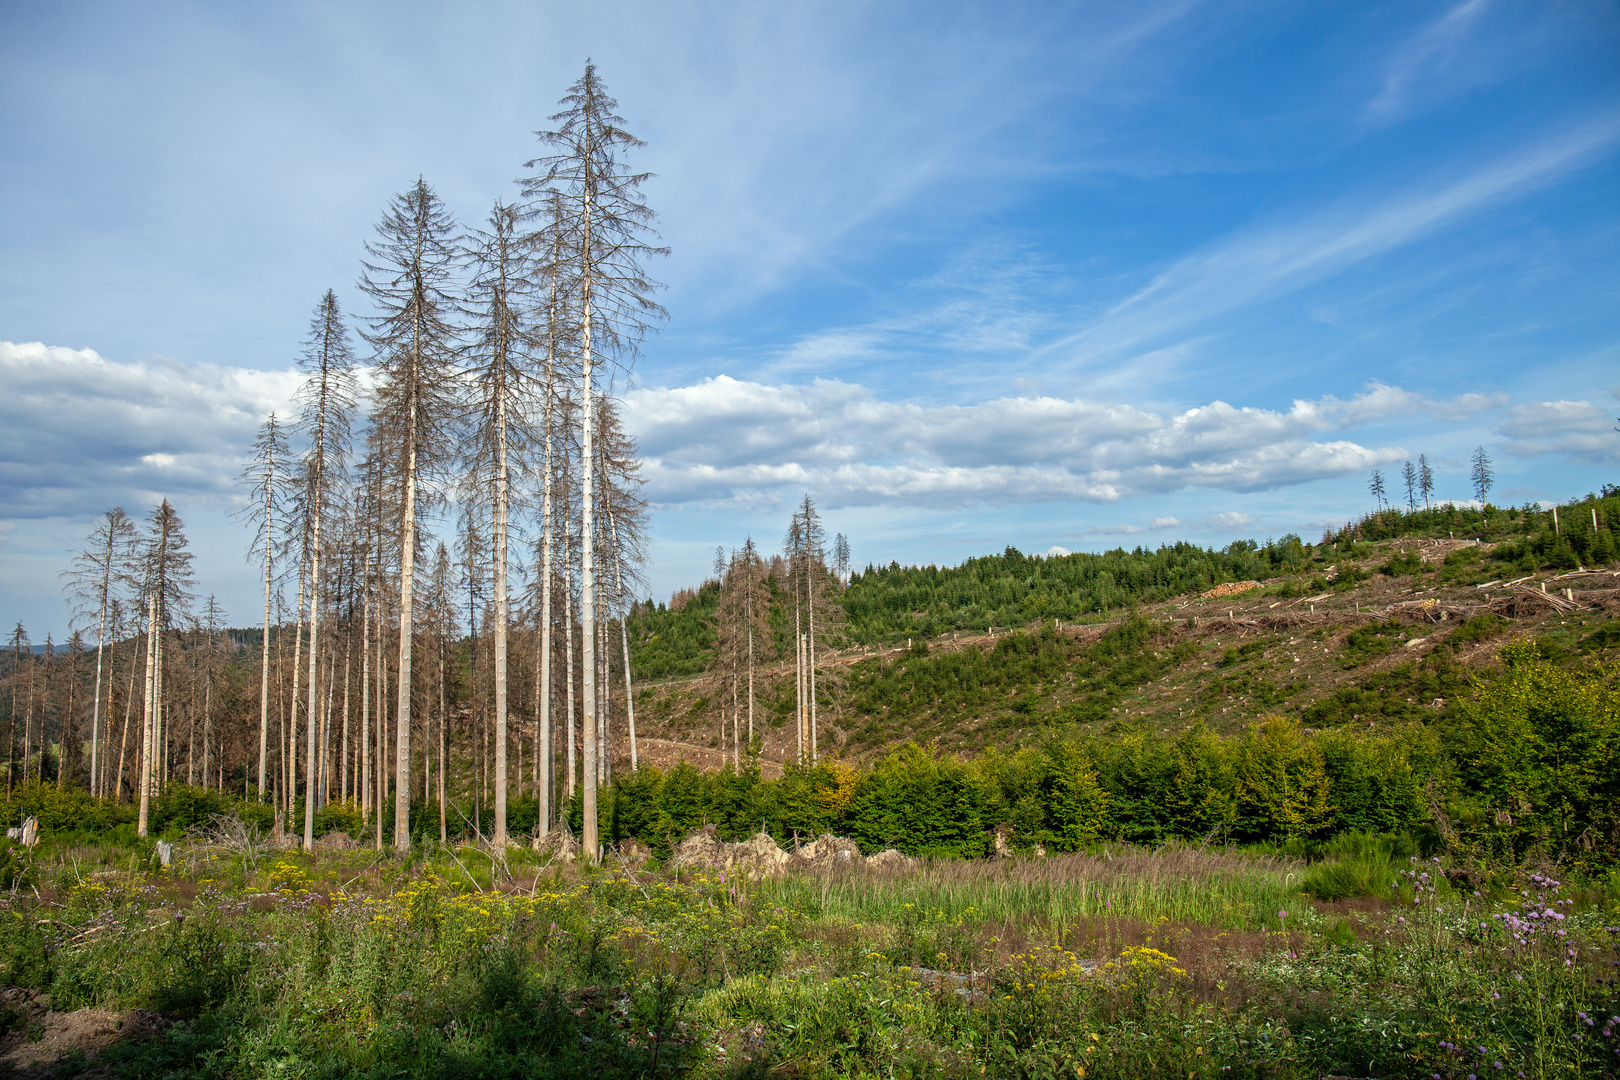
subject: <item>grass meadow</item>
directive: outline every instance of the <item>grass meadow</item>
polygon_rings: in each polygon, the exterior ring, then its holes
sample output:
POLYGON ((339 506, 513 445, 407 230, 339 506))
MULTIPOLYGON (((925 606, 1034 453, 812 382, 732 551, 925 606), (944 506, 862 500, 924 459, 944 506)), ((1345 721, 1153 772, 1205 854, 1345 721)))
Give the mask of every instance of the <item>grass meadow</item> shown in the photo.
MULTIPOLYGON (((923 861, 911 867, 845 869, 759 880, 713 872, 675 876, 626 865, 541 865, 526 851, 499 862, 481 848, 429 849, 406 858, 360 850, 293 853, 252 845, 181 845, 171 868, 152 870, 143 849, 85 844, 39 853, 0 913, 0 981, 35 991, 55 1014, 88 1008, 150 1010, 162 1017, 156 1035, 120 1042, 94 1061, 66 1055, 35 1075, 165 1077, 1181 1077, 1620 1077, 1619 914, 1610 895, 1515 871, 1457 886, 1433 863, 1369 842, 1311 863, 1273 853, 1117 846, 1046 858, 923 861)), ((26 1045, 30 1013, 18 1007, 0 1018, 9 1037, 26 1045)))

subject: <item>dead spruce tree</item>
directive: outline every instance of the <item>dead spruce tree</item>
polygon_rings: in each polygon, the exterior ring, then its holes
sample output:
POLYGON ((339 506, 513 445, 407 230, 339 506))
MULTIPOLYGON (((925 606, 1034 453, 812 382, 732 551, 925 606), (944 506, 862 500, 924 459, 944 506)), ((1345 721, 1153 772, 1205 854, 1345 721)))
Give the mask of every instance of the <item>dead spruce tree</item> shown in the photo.
POLYGON ((411 772, 413 594, 418 515, 434 493, 433 484, 448 463, 458 405, 454 282, 459 260, 453 238, 456 225, 432 189, 420 178, 410 190, 396 197, 377 228, 378 238, 365 246, 368 256, 360 285, 377 306, 365 337, 374 350, 377 379, 371 448, 378 457, 386 456, 397 483, 399 523, 398 606, 399 631, 395 751, 394 844, 401 850, 408 849, 411 772))
POLYGON ((89 791, 94 796, 101 796, 101 747, 105 737, 103 707, 104 661, 108 637, 108 617, 121 592, 134 584, 135 526, 121 507, 112 507, 98 519, 82 550, 75 555, 72 568, 64 573, 69 594, 75 604, 75 619, 88 619, 93 611, 96 624, 96 657, 90 750, 89 791))
POLYGON ((757 668, 775 654, 770 617, 770 593, 767 581, 767 567, 750 535, 740 550, 733 552, 724 575, 719 610, 720 649, 728 655, 728 668, 737 671, 736 677, 746 689, 746 731, 742 731, 738 718, 734 715, 734 764, 741 764, 736 744, 739 740, 752 751, 754 736, 755 678, 757 668))
POLYGON ((306 851, 313 847, 320 761, 325 761, 327 746, 318 734, 321 723, 319 664, 320 652, 320 617, 325 593, 322 575, 323 525, 340 493, 350 447, 352 419, 358 393, 352 348, 335 293, 329 289, 317 305, 298 367, 306 376, 295 397, 300 407, 298 427, 308 441, 301 468, 303 526, 309 538, 310 605, 309 610, 304 819, 303 841, 306 851))
POLYGON ((254 536, 249 548, 249 558, 258 553, 262 561, 263 585, 263 636, 261 647, 260 725, 257 780, 259 800, 263 800, 269 789, 267 770, 270 709, 271 653, 271 609, 274 567, 280 542, 279 533, 283 498, 289 481, 287 466, 289 454, 284 431, 273 411, 259 430, 247 465, 237 481, 248 490, 249 500, 241 512, 254 526, 254 536))
POLYGON ((496 203, 490 216, 488 231, 473 231, 467 243, 473 273, 468 294, 475 338, 472 344, 475 421, 468 472, 471 501, 489 511, 492 612, 490 621, 493 674, 493 767, 494 819, 492 842, 498 851, 507 845, 508 733, 508 636, 510 621, 508 592, 509 534, 514 470, 530 442, 528 416, 532 392, 523 362, 531 342, 525 318, 532 275, 529 253, 533 248, 519 234, 522 216, 517 208, 496 203))
MULTIPOLYGON (((618 408, 612 396, 602 395, 597 406, 596 471, 601 480, 600 519, 599 526, 600 560, 604 568, 603 617, 618 621, 621 657, 624 676, 627 733, 632 771, 639 766, 635 723, 633 683, 627 619, 639 591, 646 587, 640 572, 646 561, 647 507, 641 492, 643 484, 635 439, 623 429, 618 408)), ((604 748, 612 746, 603 736, 604 748)))
POLYGON ((595 615, 597 609, 595 551, 594 421, 595 383, 598 366, 629 365, 642 337, 665 313, 652 297, 659 286, 644 272, 643 261, 668 250, 651 244, 653 213, 640 191, 650 174, 630 172, 622 158, 626 152, 644 145, 623 127, 624 123, 591 62, 561 102, 564 109, 551 117, 557 128, 537 133, 551 153, 525 164, 533 173, 522 181, 524 198, 539 199, 558 193, 563 212, 560 274, 569 282, 578 308, 582 455, 581 520, 581 619, 584 727, 583 853, 591 861, 599 859, 595 783, 596 696, 595 615))
POLYGON ((530 237, 540 308, 530 340, 535 349, 535 383, 541 396, 538 465, 541 476, 541 491, 535 605, 537 629, 535 699, 536 728, 535 781, 538 798, 538 833, 543 837, 550 832, 554 767, 553 672, 554 580, 556 576, 556 554, 558 425, 564 411, 558 407, 563 395, 562 361, 574 336, 569 332, 566 266, 561 256, 564 247, 561 223, 564 219, 561 195, 553 191, 538 212, 530 211, 540 226, 530 237))
POLYGON ((175 622, 188 614, 196 581, 192 574, 193 559, 181 519, 166 498, 152 512, 143 541, 139 571, 147 615, 146 671, 137 832, 142 838, 148 835, 150 799, 166 778, 167 740, 164 718, 164 638, 175 622))
POLYGON ((798 678, 799 751, 801 758, 814 763, 819 759, 818 679, 821 668, 820 653, 840 638, 842 606, 833 601, 832 587, 835 580, 828 568, 825 531, 810 495, 806 493, 800 506, 795 509, 784 543, 789 585, 794 596, 796 647, 798 678))

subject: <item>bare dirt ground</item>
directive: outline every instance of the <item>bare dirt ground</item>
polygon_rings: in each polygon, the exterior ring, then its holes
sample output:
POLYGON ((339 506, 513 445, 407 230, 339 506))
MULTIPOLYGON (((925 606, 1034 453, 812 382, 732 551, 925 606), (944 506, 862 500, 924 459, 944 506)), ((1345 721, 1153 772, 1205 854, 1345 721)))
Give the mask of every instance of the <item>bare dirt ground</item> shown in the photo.
MULTIPOLYGON (((58 1068, 69 1061, 91 1063, 109 1048, 126 1039, 147 1039, 168 1025, 159 1014, 140 1009, 120 1011, 90 1007, 64 1013, 50 1012, 48 1000, 31 990, 3 986, 0 990, 0 1012, 8 1022, 8 1029, 0 1041, 0 1076, 31 1080, 57 1076, 58 1068)), ((83 1076, 105 1075, 93 1070, 83 1076)))

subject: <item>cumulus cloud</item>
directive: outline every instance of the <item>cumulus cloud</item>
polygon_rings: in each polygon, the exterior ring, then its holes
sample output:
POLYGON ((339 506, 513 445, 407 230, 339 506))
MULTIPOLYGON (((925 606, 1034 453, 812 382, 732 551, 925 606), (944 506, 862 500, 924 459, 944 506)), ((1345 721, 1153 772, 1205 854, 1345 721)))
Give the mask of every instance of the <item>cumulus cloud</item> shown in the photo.
POLYGON ((1593 402, 1581 401, 1552 401, 1526 404, 1514 407, 1498 431, 1510 439, 1507 449, 1514 454, 1528 457, 1556 454, 1589 464, 1612 465, 1620 462, 1620 432, 1615 431, 1616 421, 1611 411, 1593 402))
POLYGON ((156 360, 129 364, 110 361, 92 350, 0 341, 0 382, 7 390, 0 398, 0 512, 13 519, 96 513, 112 502, 145 502, 185 494, 227 496, 257 426, 271 409, 286 410, 298 377, 292 372, 266 372, 204 364, 181 364, 156 360))
POLYGON ((1460 414, 1480 403, 1437 402, 1378 384, 1348 402, 1333 398, 1297 401, 1286 411, 1234 406, 1220 401, 1172 414, 1127 405, 1045 396, 1002 398, 973 405, 926 405, 885 401, 858 385, 831 379, 796 385, 771 385, 720 376, 689 387, 635 389, 626 400, 626 419, 641 441, 652 498, 664 503, 728 502, 774 488, 811 488, 831 505, 866 505, 891 502, 935 506, 1081 500, 1099 502, 1195 487, 1251 491, 1359 471, 1406 457, 1400 447, 1368 448, 1346 438, 1322 438, 1322 433, 1413 410, 1460 414))
MULTIPOLYGON (((659 506, 771 506, 787 494, 811 489, 828 508, 882 505, 926 509, 1067 502, 1102 503, 1198 488, 1237 493, 1285 487, 1398 462, 1410 454, 1404 447, 1366 444, 1353 438, 1355 427, 1420 414, 1451 423, 1506 404, 1500 396, 1472 394, 1446 400, 1376 382, 1350 398, 1299 399, 1283 410, 1213 402, 1178 411, 1036 394, 948 406, 887 400, 862 385, 835 380, 774 384, 719 376, 689 386, 633 388, 626 397, 624 418, 641 443, 649 495, 659 506)), ((92 514, 115 502, 142 504, 164 495, 235 499, 234 480, 258 424, 270 409, 286 410, 299 376, 205 364, 115 363, 90 350, 0 342, 0 375, 9 391, 0 402, 0 517, 11 520, 92 514)), ((1503 429, 1517 454, 1564 453, 1609 462, 1615 442, 1605 410, 1588 402, 1551 402, 1517 407, 1503 429)), ((1233 512, 1193 523, 1172 517, 1093 531, 1124 535, 1181 528, 1236 531, 1254 520, 1233 512)))

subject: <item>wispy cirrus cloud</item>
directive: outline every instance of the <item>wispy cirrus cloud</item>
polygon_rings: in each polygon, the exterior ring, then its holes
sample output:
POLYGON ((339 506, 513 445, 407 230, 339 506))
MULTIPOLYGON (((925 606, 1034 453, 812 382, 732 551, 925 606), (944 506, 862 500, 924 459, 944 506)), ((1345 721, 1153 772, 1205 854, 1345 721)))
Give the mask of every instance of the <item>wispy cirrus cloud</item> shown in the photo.
POLYGON ((1487 8, 1489 0, 1464 0, 1446 10, 1441 16, 1422 27, 1398 46, 1385 66, 1378 94, 1368 102, 1366 109, 1369 118, 1379 122, 1391 121, 1407 110, 1413 90, 1442 79, 1455 64, 1456 54, 1463 48, 1474 25, 1487 8))
POLYGON ((1611 114, 1584 123, 1456 178, 1413 189, 1363 209, 1343 207, 1290 223, 1245 232, 1177 261, 1154 280, 1083 329, 1041 349, 1042 354, 1081 360, 1106 360, 1125 352, 1140 351, 1187 333, 1200 324, 1240 308, 1286 295, 1376 256, 1418 240, 1466 216, 1557 181, 1620 143, 1620 116, 1611 114))

